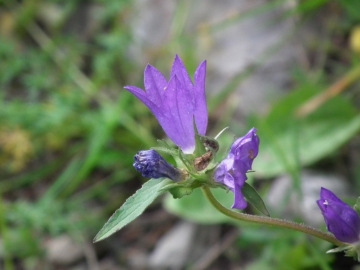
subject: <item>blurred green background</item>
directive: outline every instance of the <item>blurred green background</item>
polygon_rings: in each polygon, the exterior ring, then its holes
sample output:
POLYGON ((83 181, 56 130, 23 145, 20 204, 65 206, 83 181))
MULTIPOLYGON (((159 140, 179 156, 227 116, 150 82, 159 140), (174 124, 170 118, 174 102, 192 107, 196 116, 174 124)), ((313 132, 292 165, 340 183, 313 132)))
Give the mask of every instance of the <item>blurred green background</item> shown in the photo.
MULTIPOLYGON (((143 87, 143 69, 148 62, 168 76, 174 54, 180 54, 191 75, 202 59, 208 59, 208 99, 210 118, 209 134, 214 135, 225 126, 231 126, 232 132, 220 137, 221 144, 229 145, 235 136, 241 136, 250 127, 257 126, 261 140, 260 153, 253 167, 255 171, 250 180, 265 197, 274 177, 287 174, 292 178, 291 190, 299 191, 303 167, 341 173, 357 196, 360 190, 360 161, 359 157, 360 103, 360 2, 356 0, 259 1, 245 12, 233 9, 231 13, 217 14, 217 20, 206 20, 195 16, 200 1, 169 1, 172 11, 164 20, 165 33, 160 37, 146 36, 146 29, 141 29, 138 23, 145 16, 163 21, 157 10, 162 1, 95 0, 91 1, 69 0, 30 0, 26 1, 0 0, 0 269, 141 269, 129 262, 136 252, 151 252, 159 238, 176 223, 179 217, 192 221, 209 224, 202 229, 215 226, 219 232, 219 241, 232 229, 227 220, 220 217, 202 200, 201 194, 195 194, 183 201, 164 200, 169 213, 164 211, 160 200, 146 213, 143 222, 137 223, 105 241, 94 245, 91 240, 109 217, 145 181, 132 167, 133 157, 136 152, 156 145, 163 134, 156 120, 144 106, 122 88, 125 84, 143 87), (282 12, 274 17, 276 22, 292 19, 294 26, 279 39, 282 46, 293 46, 294 36, 304 41, 300 46, 304 61, 295 62, 289 73, 289 82, 277 98, 270 100, 267 108, 260 107, 238 116, 239 104, 232 102, 243 82, 259 69, 275 49, 281 55, 282 47, 272 46, 270 51, 255 63, 229 76, 218 90, 211 86, 212 76, 220 66, 210 54, 217 54, 211 48, 219 42, 217 34, 226 35, 229 28, 279 10, 282 12), (79 247, 81 255, 75 260, 52 260, 49 256, 50 247, 61 238, 79 247), (320 34, 307 39, 304 29, 315 28, 320 25, 320 34), (197 18, 197 25, 192 25, 192 15, 197 18), (160 212, 160 220, 167 221, 161 224, 157 219, 160 212)), ((354 264, 350 258, 324 254, 332 246, 296 233, 241 223, 239 236, 234 236, 231 247, 213 258, 206 269, 350 269, 354 264)), ((189 260, 183 269, 203 269, 189 260)), ((349 196, 349 203, 354 202, 354 198, 349 196)))

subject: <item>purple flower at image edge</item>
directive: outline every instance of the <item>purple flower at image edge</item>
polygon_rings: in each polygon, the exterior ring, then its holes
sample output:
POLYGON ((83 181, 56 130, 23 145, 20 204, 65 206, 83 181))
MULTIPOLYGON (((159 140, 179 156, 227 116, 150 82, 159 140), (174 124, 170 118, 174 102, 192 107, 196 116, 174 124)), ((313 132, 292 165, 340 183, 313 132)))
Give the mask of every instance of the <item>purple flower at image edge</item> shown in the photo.
POLYGON ((339 199, 333 192, 324 188, 321 188, 320 195, 320 200, 316 201, 324 217, 325 222, 327 226, 328 231, 330 232, 339 240, 346 243, 354 243, 359 241, 360 227, 360 218, 357 212, 352 208, 339 199))
POLYGON ((177 54, 172 66, 169 82, 154 66, 147 65, 144 72, 144 81, 145 91, 135 86, 128 86, 124 87, 146 105, 155 116, 169 138, 186 153, 191 154, 195 148, 195 132, 193 124, 195 120, 197 130, 200 135, 205 135, 208 121, 208 116, 205 93, 206 61, 202 62, 198 67, 194 75, 194 84, 193 84, 183 63, 177 54))
POLYGON ((232 207, 241 210, 247 208, 247 203, 242 194, 242 189, 247 179, 246 173, 252 169, 252 164, 254 159, 258 154, 260 141, 256 133, 257 129, 252 128, 246 135, 238 139, 233 143, 227 156, 224 160, 220 162, 214 173, 214 179, 215 181, 224 185, 231 190, 234 194, 234 203, 232 207))

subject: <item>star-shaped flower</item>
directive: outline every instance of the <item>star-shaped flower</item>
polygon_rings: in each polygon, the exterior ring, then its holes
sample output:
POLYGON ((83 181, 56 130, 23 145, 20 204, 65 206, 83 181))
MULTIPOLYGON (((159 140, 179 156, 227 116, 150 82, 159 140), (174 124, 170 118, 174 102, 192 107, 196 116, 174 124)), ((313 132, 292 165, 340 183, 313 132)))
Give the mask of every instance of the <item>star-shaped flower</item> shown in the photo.
POLYGON ((208 121, 208 116, 205 93, 206 61, 201 63, 195 72, 194 77, 194 85, 192 82, 181 59, 176 55, 172 67, 169 81, 154 67, 149 65, 145 68, 144 75, 144 79, 145 91, 135 86, 128 86, 124 87, 145 104, 155 116, 169 138, 186 153, 193 153, 195 146, 195 139, 194 120, 196 125, 197 130, 200 135, 205 135, 208 121))

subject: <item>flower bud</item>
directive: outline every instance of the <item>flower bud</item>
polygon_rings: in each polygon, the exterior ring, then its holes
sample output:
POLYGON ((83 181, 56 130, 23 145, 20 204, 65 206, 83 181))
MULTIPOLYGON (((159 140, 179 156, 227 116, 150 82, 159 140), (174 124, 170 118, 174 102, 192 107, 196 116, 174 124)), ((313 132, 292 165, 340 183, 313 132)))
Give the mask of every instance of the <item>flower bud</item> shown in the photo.
POLYGON ((134 157, 134 162, 133 167, 145 177, 150 178, 161 178, 165 177, 170 179, 176 182, 181 180, 184 174, 178 169, 173 166, 164 160, 160 154, 154 150, 147 150, 139 151, 134 157))
POLYGON ((360 225, 360 218, 356 211, 348 205, 342 201, 333 193, 331 191, 321 187, 320 200, 316 201, 322 213, 329 232, 330 232, 339 240, 346 243, 354 243, 359 241, 360 225))

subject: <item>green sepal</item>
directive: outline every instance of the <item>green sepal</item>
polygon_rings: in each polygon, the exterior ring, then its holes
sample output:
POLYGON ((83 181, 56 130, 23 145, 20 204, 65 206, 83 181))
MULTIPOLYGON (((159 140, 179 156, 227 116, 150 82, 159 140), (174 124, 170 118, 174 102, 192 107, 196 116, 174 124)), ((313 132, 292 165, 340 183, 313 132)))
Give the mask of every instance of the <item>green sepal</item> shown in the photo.
POLYGON ((174 199, 178 199, 191 194, 193 192, 193 188, 189 187, 176 187, 169 190, 174 199))
POLYGON ((168 190, 172 195, 174 199, 178 199, 191 194, 193 191, 195 189, 201 186, 201 184, 199 181, 195 181, 190 184, 191 185, 187 184, 182 186, 181 185, 173 186, 174 187, 170 186, 170 187, 168 190))
POLYGON ((359 262, 360 262, 360 254, 359 250, 352 246, 348 249, 344 250, 345 254, 345 256, 350 257, 351 257, 355 260, 359 262))
MULTIPOLYGON (((326 253, 331 253, 344 252, 342 251, 347 252, 347 250, 352 249, 352 246, 350 245, 346 245, 338 247, 337 247, 333 249, 327 251, 326 253)), ((347 256, 349 256, 348 254, 347 256)))
POLYGON ((347 244, 342 246, 326 251, 328 252, 325 253, 331 253, 344 252, 346 257, 353 257, 353 259, 359 262, 360 262, 360 252, 358 244, 347 244))
POLYGON ((360 214, 360 196, 357 200, 357 201, 353 208, 354 208, 354 209, 358 214, 359 216, 360 214))
POLYGON ((202 142, 200 138, 202 137, 202 136, 196 133, 195 136, 195 147, 194 154, 193 152, 194 157, 198 157, 206 153, 206 151, 205 147, 202 142))
POLYGON ((179 151, 177 148, 173 147, 168 144, 163 140, 157 140, 157 142, 162 146, 158 147, 151 147, 151 149, 152 149, 159 152, 160 153, 169 155, 173 157, 176 159, 178 155, 178 151, 179 151))
POLYGON ((193 170, 192 161, 193 163, 193 156, 188 154, 185 154, 179 149, 177 153, 178 155, 177 157, 185 166, 189 172, 193 170))
POLYGON ((242 193, 245 199, 251 204, 259 211, 264 215, 269 216, 271 216, 270 215, 265 205, 265 204, 260 196, 257 192, 252 186, 245 182, 245 183, 242 189, 242 193))
POLYGON ((158 140, 158 143, 162 145, 161 147, 154 147, 150 148, 152 149, 159 152, 161 154, 166 154, 172 156, 176 163, 178 168, 181 168, 186 167, 189 171, 189 164, 188 157, 189 155, 184 154, 181 150, 181 149, 176 148, 169 145, 163 140, 158 140))
POLYGON ((150 148, 162 154, 166 154, 168 155, 175 156, 177 154, 177 150, 175 149, 168 148, 162 147, 152 147, 150 148))
POLYGON ((157 141, 162 147, 170 150, 174 149, 174 147, 170 146, 165 140, 159 139, 157 141))

